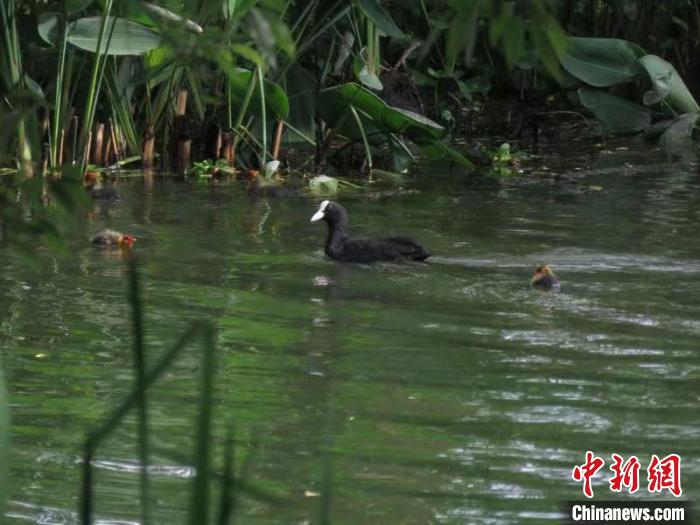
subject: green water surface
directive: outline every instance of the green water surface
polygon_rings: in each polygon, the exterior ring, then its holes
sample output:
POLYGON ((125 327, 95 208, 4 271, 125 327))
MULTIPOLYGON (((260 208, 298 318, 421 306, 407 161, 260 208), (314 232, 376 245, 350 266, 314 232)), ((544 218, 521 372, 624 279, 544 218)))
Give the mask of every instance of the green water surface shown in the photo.
MULTIPOLYGON (((648 499, 645 470, 651 455, 681 454, 684 497, 696 500, 700 484, 700 182, 697 162, 611 149, 563 158, 554 155, 534 160, 541 174, 497 182, 466 177, 443 168, 427 169, 405 185, 419 192, 341 194, 355 233, 366 235, 412 234, 435 254, 428 264, 343 265, 324 257, 325 224, 308 223, 321 198, 250 200, 239 184, 195 184, 166 179, 147 185, 141 178, 120 182, 121 202, 95 205, 92 214, 68 234, 70 257, 52 258, 37 272, 7 253, 0 253, 0 347, 11 403, 13 449, 7 523, 77 524, 81 450, 88 429, 94 428, 131 388, 133 382, 124 259, 89 246, 90 235, 106 226, 132 233, 142 277, 148 358, 162 354, 194 319, 209 319, 217 325, 218 359, 215 416, 217 463, 226 424, 235 425, 238 464, 254 492, 240 497, 237 524, 318 523, 325 504, 334 524, 536 523, 560 520, 563 502, 582 498, 581 487, 571 479, 571 470, 590 449, 610 462, 610 453, 640 457, 642 488, 633 498, 648 499), (535 263, 551 263, 563 281, 561 294, 540 293, 527 286, 535 263)), ((155 523, 184 523, 189 501, 199 356, 193 347, 151 392, 153 513, 155 523)), ((94 463, 97 515, 103 524, 137 523, 139 467, 133 416, 100 450, 94 463)), ((608 472, 600 472, 594 483, 597 498, 610 499, 608 472)))

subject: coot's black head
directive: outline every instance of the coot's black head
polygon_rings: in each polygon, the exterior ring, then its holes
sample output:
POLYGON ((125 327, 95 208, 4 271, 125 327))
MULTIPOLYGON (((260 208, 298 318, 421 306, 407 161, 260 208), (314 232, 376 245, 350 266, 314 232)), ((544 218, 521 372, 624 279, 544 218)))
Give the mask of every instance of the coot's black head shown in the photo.
POLYGON ((334 201, 324 200, 321 204, 317 212, 311 217, 311 223, 322 219, 328 223, 332 227, 336 227, 344 229, 348 226, 348 217, 347 212, 344 207, 334 201))

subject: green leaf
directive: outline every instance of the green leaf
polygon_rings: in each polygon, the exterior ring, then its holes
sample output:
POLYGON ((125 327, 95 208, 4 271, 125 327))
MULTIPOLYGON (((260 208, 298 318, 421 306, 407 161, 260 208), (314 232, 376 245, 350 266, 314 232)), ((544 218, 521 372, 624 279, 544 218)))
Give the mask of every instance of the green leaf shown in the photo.
POLYGON ((202 27, 193 21, 185 18, 165 8, 146 2, 141 2, 141 5, 150 17, 163 23, 179 25, 183 27, 187 31, 196 34, 201 34, 203 31, 202 27))
POLYGON ((360 8, 367 18, 369 18, 377 27, 381 32, 389 36, 397 38, 403 38, 405 37, 404 33, 400 30, 391 17, 381 5, 378 0, 355 0, 356 5, 360 8))
POLYGON ((675 69, 674 66, 662 58, 655 55, 647 55, 640 58, 639 62, 649 75, 653 88, 657 95, 656 97, 645 94, 645 103, 649 102, 652 104, 661 100, 665 100, 675 109, 685 113, 692 113, 700 111, 700 107, 675 69))
POLYGON ((158 67, 162 65, 173 58, 173 54, 170 48, 166 46, 160 46, 146 52, 143 58, 145 66, 149 69, 153 69, 158 67))
MULTIPOLYGON (((110 55, 139 55, 157 47, 160 43, 161 39, 159 35, 150 29, 142 25, 126 19, 108 17, 105 35, 103 39, 101 52, 110 55), (112 24, 115 24, 108 50, 107 49, 107 37, 112 29, 112 24)), ((87 17, 78 20, 70 24, 68 40, 71 44, 81 49, 96 53, 98 38, 102 17, 87 17)))
POLYGON ((608 131, 615 133, 633 133, 641 131, 648 127, 651 122, 651 115, 644 107, 601 90, 584 87, 578 90, 579 97, 583 105, 588 109, 604 124, 608 131))
POLYGON ((71 15, 83 10, 90 6, 94 0, 65 0, 65 8, 68 15, 71 15))
POLYGON ((243 57, 256 65, 265 66, 265 62, 263 58, 256 50, 249 46, 242 44, 231 44, 231 51, 243 57))
POLYGON ((58 32, 59 20, 63 17, 58 13, 47 12, 39 14, 37 29, 42 39, 52 46, 55 46, 58 41, 58 32))
POLYGON ((510 17, 505 23, 505 29, 503 37, 504 54, 509 68, 513 66, 518 60, 522 54, 524 45, 525 35, 525 31, 523 19, 519 17, 510 17))
POLYGON ((466 2, 455 7, 457 12, 448 29, 445 50, 446 57, 445 62, 448 69, 453 72, 457 57, 460 52, 465 52, 465 64, 470 65, 473 58, 473 54, 475 41, 478 30, 477 24, 478 18, 478 2, 466 2))
POLYGON ((313 178, 309 181, 309 186, 312 192, 320 194, 336 194, 338 187, 338 182, 335 178, 324 175, 320 175, 313 178))
MULTIPOLYGON (((265 78, 264 83, 264 95, 267 108, 278 118, 286 119, 289 113, 289 102, 286 94, 282 88, 277 84, 265 78)), ((244 98, 253 74, 252 71, 242 68, 233 68, 228 76, 233 97, 240 103, 244 98)), ((253 93, 252 107, 260 107, 261 103, 259 90, 257 84, 253 93)))
POLYGON ((381 91, 383 86, 379 78, 374 73, 370 72, 365 62, 359 57, 353 61, 353 72, 359 81, 368 88, 381 91))
POLYGON ((46 99, 42 89, 39 83, 25 73, 23 76, 24 77, 24 81, 30 94, 38 101, 45 101, 46 99))
MULTIPOLYGON (((312 73, 295 63, 290 67, 285 76, 284 83, 290 103, 290 110, 286 121, 305 134, 313 136, 314 124, 314 117, 316 113, 317 101, 314 88, 315 79, 312 73)), ((298 140, 302 140, 294 133, 288 133, 284 141, 298 140)))
POLYGON ((256 2, 255 0, 224 0, 222 3, 224 18, 228 20, 235 19, 244 15, 256 2))
POLYGON ((441 141, 434 141, 428 144, 424 144, 420 147, 423 153, 429 160, 449 160, 469 169, 473 169, 474 165, 458 151, 445 143, 441 141))
MULTIPOLYGON (((432 141, 444 137, 446 131, 442 126, 423 116, 406 110, 389 106, 380 98, 366 89, 354 83, 349 83, 322 90, 320 94, 319 107, 324 119, 332 126, 337 125, 341 120, 352 121, 345 116, 351 105, 356 108, 370 120, 371 126, 365 126, 365 130, 369 136, 372 127, 384 133, 394 133, 406 136, 417 143, 432 141)), ((352 138, 358 139, 362 136, 357 129, 352 138)))
POLYGON ((561 64, 569 73, 586 83, 596 87, 606 87, 636 80, 644 71, 638 60, 647 53, 640 47, 627 41, 616 39, 570 37, 567 50, 561 58, 561 64))

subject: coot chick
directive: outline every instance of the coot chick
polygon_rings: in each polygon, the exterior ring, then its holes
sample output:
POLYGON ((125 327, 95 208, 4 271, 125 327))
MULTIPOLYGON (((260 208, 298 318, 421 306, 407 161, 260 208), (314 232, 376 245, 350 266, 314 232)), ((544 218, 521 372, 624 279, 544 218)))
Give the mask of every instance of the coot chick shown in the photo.
POLYGON ((120 197, 119 193, 112 187, 108 187, 103 185, 100 179, 100 174, 93 170, 88 170, 85 174, 84 179, 85 185, 89 192, 92 199, 99 200, 118 200, 120 197))
POLYGON ((538 265, 535 269, 531 282, 531 286, 540 289, 550 291, 560 291, 560 281, 548 265, 538 265))
POLYGON ((114 188, 102 186, 93 186, 90 190, 90 195, 92 199, 99 200, 120 200, 120 194, 114 188))
POLYGON ((104 230, 95 236, 92 240, 92 244, 106 247, 130 249, 136 240, 135 237, 111 230, 104 230))
POLYGON ((311 222, 323 219, 328 225, 328 235, 325 246, 325 253, 331 258, 342 262, 365 263, 380 261, 423 261, 431 255, 424 247, 411 238, 407 237, 397 237, 370 239, 362 239, 350 238, 348 234, 349 219, 346 209, 336 202, 326 200, 321 203, 318 211, 311 217, 311 222))

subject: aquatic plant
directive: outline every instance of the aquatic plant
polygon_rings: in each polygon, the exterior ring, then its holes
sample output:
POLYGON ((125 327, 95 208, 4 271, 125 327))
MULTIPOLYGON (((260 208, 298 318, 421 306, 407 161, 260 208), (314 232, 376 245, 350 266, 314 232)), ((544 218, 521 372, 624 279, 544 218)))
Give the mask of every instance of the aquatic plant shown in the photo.
POLYGON ((648 53, 637 45, 623 40, 602 38, 572 38, 560 62, 568 73, 586 85, 578 89, 579 101, 603 123, 607 131, 615 133, 633 133, 645 130, 661 138, 662 143, 690 137, 695 122, 700 111, 700 107, 673 66, 662 58, 648 53), (642 97, 643 106, 631 100, 608 92, 608 88, 633 83, 648 86, 642 97), (664 118, 652 129, 652 112, 648 107, 659 107, 664 118))

